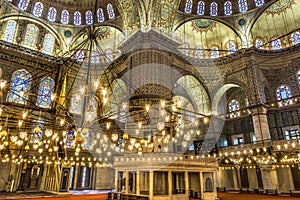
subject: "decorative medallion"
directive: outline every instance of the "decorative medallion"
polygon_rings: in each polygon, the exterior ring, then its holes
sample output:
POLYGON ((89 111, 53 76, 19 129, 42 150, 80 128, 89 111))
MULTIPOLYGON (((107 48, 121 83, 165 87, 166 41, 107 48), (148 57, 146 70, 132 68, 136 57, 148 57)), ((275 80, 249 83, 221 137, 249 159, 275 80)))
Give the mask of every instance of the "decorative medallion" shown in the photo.
POLYGON ((206 32, 213 29, 215 27, 216 27, 217 22, 213 20, 205 19, 196 19, 192 21, 192 25, 193 29, 194 30, 198 32, 206 32))
POLYGON ((272 15, 279 14, 286 11, 287 9, 291 8, 291 6, 295 4, 295 1, 293 0, 280 0, 276 2, 267 9, 266 12, 267 15, 271 14, 272 15))

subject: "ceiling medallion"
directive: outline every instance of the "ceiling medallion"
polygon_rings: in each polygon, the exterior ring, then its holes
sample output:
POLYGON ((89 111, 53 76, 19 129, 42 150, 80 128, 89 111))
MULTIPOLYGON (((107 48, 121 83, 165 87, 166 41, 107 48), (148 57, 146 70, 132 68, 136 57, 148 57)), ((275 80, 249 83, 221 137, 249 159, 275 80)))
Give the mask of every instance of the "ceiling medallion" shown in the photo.
POLYGON ((214 29, 212 28, 216 27, 217 22, 213 20, 205 19, 196 19, 192 21, 192 26, 194 31, 195 30, 197 32, 209 32, 207 31, 214 29))
POLYGON ((279 14, 286 11, 287 9, 291 8, 291 6, 295 4, 295 1, 293 0, 280 0, 278 1, 272 5, 266 10, 266 14, 268 15, 270 14, 272 15, 279 14))

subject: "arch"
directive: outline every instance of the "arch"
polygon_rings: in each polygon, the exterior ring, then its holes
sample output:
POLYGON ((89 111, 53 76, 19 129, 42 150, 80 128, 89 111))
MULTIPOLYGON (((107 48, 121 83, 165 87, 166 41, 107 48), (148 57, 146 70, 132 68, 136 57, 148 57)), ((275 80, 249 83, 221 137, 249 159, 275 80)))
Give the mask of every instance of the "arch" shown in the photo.
POLYGON ((220 54, 219 56, 219 48, 216 46, 212 46, 211 51, 211 58, 219 58, 220 54))
POLYGON ((67 10, 63 10, 61 14, 61 23, 64 24, 68 24, 69 22, 69 12, 67 10))
POLYGON ((115 15, 113 7, 111 4, 108 4, 107 6, 107 10, 109 19, 111 19, 115 18, 115 15))
POLYGON ((82 22, 81 17, 81 13, 78 11, 77 10, 74 14, 74 25, 81 25, 82 22))
POLYGON ((28 47, 26 48, 36 49, 36 45, 38 33, 38 27, 34 24, 28 24, 26 28, 25 37, 24 36, 23 46, 28 47))
POLYGON ((93 23, 93 15, 91 11, 87 11, 86 14, 86 24, 88 25, 92 25, 93 23))
POLYGON ((43 46, 42 52, 46 54, 52 55, 55 42, 54 36, 48 33, 45 36, 43 46))
POLYGON ((13 73, 11 81, 11 86, 10 91, 8 97, 8 101, 10 102, 22 104, 25 104, 29 96, 28 93, 30 88, 31 80, 31 76, 27 70, 23 69, 19 70, 18 70, 13 73), (22 94, 23 92, 23 96, 22 94))
POLYGON ((192 104, 195 109, 196 112, 206 115, 210 113, 211 112, 210 105, 209 97, 207 92, 203 86, 194 76, 190 75, 184 75, 179 78, 176 82, 173 90, 175 95, 178 96, 186 96, 181 92, 183 92, 187 95, 186 97, 192 104))
POLYGON ((211 178, 206 178, 205 183, 205 192, 213 192, 213 184, 211 178))
POLYGON ((102 23, 103 22, 105 21, 103 10, 104 9, 99 8, 97 11, 98 22, 102 23))
POLYGON ((228 54, 232 54, 232 53, 236 52, 237 47, 236 46, 235 42, 233 41, 228 41, 226 47, 227 45, 227 48, 228 54))
POLYGON ((259 37, 256 37, 256 39, 254 39, 255 44, 253 45, 258 49, 263 49, 264 47, 264 42, 263 38, 259 37))
POLYGON ((232 3, 230 1, 226 1, 224 4, 224 15, 228 16, 231 15, 232 15, 232 3))
POLYGON ((48 21, 53 22, 57 21, 56 20, 57 11, 54 7, 50 7, 48 11, 48 16, 47 17, 48 21))
POLYGON ((275 50, 280 50, 282 47, 281 41, 279 38, 277 39, 272 40, 271 45, 272 49, 275 50))
POLYGON ((212 2, 210 6, 210 15, 213 16, 217 16, 218 14, 218 4, 216 2, 212 2))
POLYGON ((16 21, 12 20, 9 20, 6 25, 6 26, 3 37, 2 36, 2 40, 12 43, 14 43, 15 36, 17 27, 17 25, 16 21))
POLYGON ((36 2, 34 6, 34 8, 32 14, 37 17, 41 17, 43 9, 43 4, 40 2, 36 2))
POLYGON ((186 13, 190 14, 192 10, 193 1, 191 0, 186 0, 185 9, 185 13, 186 13))
POLYGON ((283 106, 290 105, 293 103, 292 98, 292 94, 291 89, 287 86, 283 85, 279 87, 278 87, 276 91, 277 97, 278 102, 279 106, 283 106))
POLYGON ((205 3, 203 1, 199 1, 198 3, 197 12, 198 15, 204 15, 205 11, 205 3))
POLYGON ((255 0, 255 3, 256 7, 260 7, 264 5, 264 0, 255 0))
POLYGON ((46 77, 42 79, 39 89, 39 91, 37 99, 37 105, 40 107, 46 108, 50 108, 51 104, 51 97, 54 87, 54 81, 53 79, 49 77, 46 77))
POLYGON ((29 1, 30 0, 20 0, 18 6, 18 8, 22 10, 22 11, 26 11, 28 7, 29 1))

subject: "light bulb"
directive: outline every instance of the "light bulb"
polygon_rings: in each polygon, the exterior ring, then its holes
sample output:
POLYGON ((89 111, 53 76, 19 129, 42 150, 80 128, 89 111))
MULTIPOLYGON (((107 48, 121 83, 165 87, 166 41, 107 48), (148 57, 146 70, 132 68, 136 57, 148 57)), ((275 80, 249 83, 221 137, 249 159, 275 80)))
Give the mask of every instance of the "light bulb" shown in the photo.
POLYGON ((84 89, 83 85, 80 89, 80 91, 81 95, 83 95, 85 91, 85 87, 84 89))
POLYGON ((95 81, 94 84, 94 88, 97 89, 99 85, 98 81, 95 81))
POLYGON ((102 89, 102 95, 105 97, 107 93, 107 91, 104 87, 104 89, 102 89))
POLYGON ((164 108, 165 106, 165 101, 163 99, 161 102, 161 107, 164 108))
POLYGON ((110 126, 111 126, 111 122, 107 122, 106 125, 107 130, 109 130, 110 126))
POLYGON ((149 112, 150 108, 150 106, 151 105, 147 104, 145 106, 146 111, 149 112))
POLYGON ((103 102, 104 106, 108 101, 108 98, 106 97, 104 99, 103 97, 103 102))
POLYGON ((60 125, 63 126, 65 122, 65 120, 63 119, 60 120, 60 125))
POLYGON ((51 101, 53 101, 55 99, 56 95, 57 94, 53 93, 51 95, 51 101))
POLYGON ((27 116, 27 112, 25 110, 22 114, 22 118, 25 119, 27 116))
POLYGON ((23 123, 23 120, 19 120, 18 122, 18 126, 21 127, 23 123))
POLYGON ((7 82, 6 80, 1 80, 0 82, 0 86, 1 90, 4 88, 7 82))
POLYGON ((24 88, 21 89, 19 94, 21 98, 24 96, 25 92, 23 89, 24 88))

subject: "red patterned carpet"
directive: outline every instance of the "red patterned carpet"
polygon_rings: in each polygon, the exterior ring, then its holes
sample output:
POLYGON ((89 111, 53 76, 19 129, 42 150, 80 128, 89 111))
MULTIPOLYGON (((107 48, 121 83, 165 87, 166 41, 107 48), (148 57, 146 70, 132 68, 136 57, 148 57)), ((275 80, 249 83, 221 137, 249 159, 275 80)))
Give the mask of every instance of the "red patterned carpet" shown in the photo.
POLYGON ((85 196, 77 195, 59 196, 52 197, 48 197, 32 198, 33 197, 27 198, 5 198, 8 200, 37 200, 41 199, 48 200, 105 200, 107 199, 107 195, 101 194, 97 194, 99 195, 83 195, 85 196))
POLYGON ((218 193, 218 198, 219 196, 220 200, 299 200, 300 198, 298 197, 281 196, 263 195, 247 194, 229 193, 218 193))

